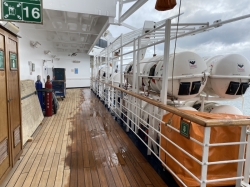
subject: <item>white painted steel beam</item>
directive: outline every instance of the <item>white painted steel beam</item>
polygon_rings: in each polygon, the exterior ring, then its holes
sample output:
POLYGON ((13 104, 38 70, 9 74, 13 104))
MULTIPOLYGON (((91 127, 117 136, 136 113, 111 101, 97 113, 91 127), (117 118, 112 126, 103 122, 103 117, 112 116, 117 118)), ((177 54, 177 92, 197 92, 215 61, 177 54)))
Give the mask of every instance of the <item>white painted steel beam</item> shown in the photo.
POLYGON ((164 57, 163 70, 163 74, 161 96, 161 101, 163 104, 167 104, 167 100, 168 82, 168 77, 169 77, 168 73, 169 61, 170 45, 170 41, 171 27, 171 19, 167 19, 169 20, 166 20, 165 32, 165 36, 164 53, 164 57))
POLYGON ((110 25, 110 24, 114 22, 114 19, 112 18, 108 18, 108 19, 100 31, 98 35, 90 48, 87 54, 89 54, 90 53, 92 49, 95 45, 99 39, 107 29, 110 25))
POLYGON ((137 2, 131 7, 121 16, 119 20, 120 22, 120 23, 124 21, 130 16, 144 4, 149 0, 137 0, 137 2))
POLYGON ((138 30, 138 28, 132 26, 123 22, 121 23, 119 23, 119 21, 115 19, 113 24, 111 25, 117 25, 121 26, 121 25, 132 30, 138 30))
POLYGON ((137 0, 125 0, 121 2, 124 4, 134 2, 137 0))

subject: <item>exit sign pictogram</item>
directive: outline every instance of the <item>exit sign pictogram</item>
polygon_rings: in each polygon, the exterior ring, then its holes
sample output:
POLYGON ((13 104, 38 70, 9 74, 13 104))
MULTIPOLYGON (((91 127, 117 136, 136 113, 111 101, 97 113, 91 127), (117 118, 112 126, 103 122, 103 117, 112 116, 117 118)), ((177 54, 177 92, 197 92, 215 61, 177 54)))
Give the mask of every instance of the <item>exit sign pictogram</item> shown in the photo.
POLYGON ((16 22, 20 22, 33 23, 42 24, 43 16, 42 18, 43 11, 42 4, 42 0, 2 0, 1 4, 2 8, 2 20, 16 22))

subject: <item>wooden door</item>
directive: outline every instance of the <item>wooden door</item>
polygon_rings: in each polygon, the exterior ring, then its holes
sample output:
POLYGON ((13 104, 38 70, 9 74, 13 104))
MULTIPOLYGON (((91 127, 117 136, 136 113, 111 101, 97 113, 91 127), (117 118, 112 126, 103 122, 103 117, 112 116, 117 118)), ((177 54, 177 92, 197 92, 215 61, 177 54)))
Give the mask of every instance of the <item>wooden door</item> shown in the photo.
POLYGON ((5 36, 1 34, 4 31, 0 30, 0 81, 0 183, 11 168, 12 164, 11 154, 10 149, 11 143, 11 139, 9 134, 10 130, 8 124, 8 115, 7 110, 8 112, 7 103, 7 97, 6 76, 6 59, 5 36))
POLYGON ((19 73, 18 52, 18 47, 17 38, 10 35, 9 36, 5 41, 7 44, 6 64, 7 78, 7 90, 8 112, 10 131, 12 139, 12 155, 13 163, 14 165, 19 158, 22 150, 22 138, 21 117, 20 96, 20 88, 19 73))

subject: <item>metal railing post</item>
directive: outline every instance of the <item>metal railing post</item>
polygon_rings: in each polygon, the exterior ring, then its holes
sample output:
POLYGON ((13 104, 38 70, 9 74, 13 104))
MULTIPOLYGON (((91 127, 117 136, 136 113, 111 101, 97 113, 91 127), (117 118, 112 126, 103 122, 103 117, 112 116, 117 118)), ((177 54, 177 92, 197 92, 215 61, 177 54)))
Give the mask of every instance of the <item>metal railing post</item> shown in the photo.
POLYGON ((206 187, 207 174, 208 168, 208 163, 209 149, 210 135, 211 131, 211 127, 205 127, 204 131, 203 148, 202 158, 201 175, 201 183, 200 187, 206 187))
MULTIPOLYGON (((129 132, 129 126, 130 118, 129 120, 130 116, 130 112, 131 108, 130 105, 131 107, 130 102, 127 102, 127 109, 128 107, 127 114, 127 121, 126 132, 129 132)), ((128 96, 128 100, 130 100, 131 96, 129 94, 128 96)))
MULTIPOLYGON (((245 146, 246 145, 242 144, 239 146, 239 150, 238 159, 244 159, 245 146)), ((242 162, 238 162, 237 173, 237 177, 241 177, 242 176, 243 168, 244 163, 242 162)), ((245 142, 246 138, 246 126, 245 126, 241 128, 241 133, 240 142, 245 142)), ((241 187, 241 183, 242 179, 238 179, 237 181, 236 179, 236 187, 241 187)))
POLYGON ((250 175, 250 128, 248 129, 247 130, 247 137, 248 141, 246 149, 246 159, 244 171, 244 180, 243 182, 246 187, 249 183, 250 175))
MULTIPOLYGON (((153 137, 152 137, 156 142, 157 138, 157 134, 159 134, 154 130, 157 129, 158 131, 159 124, 155 118, 153 120, 153 130, 154 128, 153 133, 153 137)), ((152 106, 154 107, 153 112, 154 110, 153 115, 156 117, 158 114, 158 110, 156 106, 152 106)), ((155 143, 153 143, 154 152, 157 154, 159 153, 157 147, 155 143)))

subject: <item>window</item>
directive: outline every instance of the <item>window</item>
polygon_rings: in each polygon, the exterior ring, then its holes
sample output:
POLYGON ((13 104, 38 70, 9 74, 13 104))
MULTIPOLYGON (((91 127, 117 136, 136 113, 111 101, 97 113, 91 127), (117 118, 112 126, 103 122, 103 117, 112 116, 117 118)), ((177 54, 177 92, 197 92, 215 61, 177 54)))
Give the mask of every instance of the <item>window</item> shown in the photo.
POLYGON ((5 66, 4 68, 5 63, 4 60, 4 51, 0 50, 0 70, 4 70, 5 66))
POLYGON ((17 68, 17 58, 15 53, 11 53, 10 51, 10 69, 13 70, 17 70, 18 66, 17 68))

